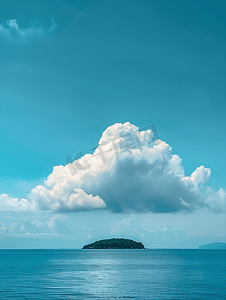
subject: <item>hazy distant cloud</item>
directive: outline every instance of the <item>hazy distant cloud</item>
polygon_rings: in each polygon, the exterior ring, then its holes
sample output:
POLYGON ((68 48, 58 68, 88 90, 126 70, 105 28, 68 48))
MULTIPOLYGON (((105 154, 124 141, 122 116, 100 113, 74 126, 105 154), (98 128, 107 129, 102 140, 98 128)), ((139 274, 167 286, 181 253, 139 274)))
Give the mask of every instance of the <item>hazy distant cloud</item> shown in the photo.
POLYGON ((153 237, 157 235, 163 235, 167 236, 172 234, 176 234, 180 231, 176 228, 172 228, 166 224, 164 224, 162 228, 158 228, 156 229, 148 227, 145 227, 141 226, 138 216, 133 214, 129 216, 124 218, 120 221, 116 222, 113 223, 113 227, 111 229, 111 234, 117 236, 119 236, 125 234, 128 236, 153 237))
POLYGON ((216 191, 210 187, 208 187, 207 190, 206 202, 213 212, 219 213, 222 212, 226 212, 226 191, 222 188, 221 188, 217 191, 216 191))
POLYGON ((69 231, 61 222, 57 217, 52 217, 48 222, 35 220, 34 221, 26 220, 16 219, 9 217, 0 221, 0 238, 2 234, 3 235, 40 235, 50 234, 54 235, 59 234, 64 234, 69 233, 69 231))
POLYGON ((123 124, 119 123, 109 127, 103 132, 98 148, 91 154, 86 155, 65 166, 56 166, 46 180, 44 185, 39 185, 32 189, 28 199, 15 200, 11 198, 4 198, 7 204, 14 209, 20 209, 29 208, 37 210, 70 211, 101 209, 108 209, 113 212, 123 213, 134 212, 143 212, 166 213, 184 212, 189 213, 199 208, 207 207, 216 212, 226 212, 226 192, 222 189, 216 191, 206 185, 211 173, 210 169, 203 166, 198 167, 190 176, 185 176, 181 158, 177 155, 173 154, 171 146, 159 139, 152 141, 153 131, 149 130, 140 132, 137 127, 128 122, 123 124), (133 146, 138 142, 138 147, 133 146))
POLYGON ((51 27, 45 28, 41 25, 34 26, 30 25, 30 27, 26 28, 21 28, 18 23, 16 19, 10 19, 8 20, 7 20, 5 25, 1 24, 0 25, 0 35, 4 35, 7 39, 12 40, 26 40, 32 38, 36 38, 44 36, 49 34, 53 31, 56 26, 56 25, 53 18, 51 27))

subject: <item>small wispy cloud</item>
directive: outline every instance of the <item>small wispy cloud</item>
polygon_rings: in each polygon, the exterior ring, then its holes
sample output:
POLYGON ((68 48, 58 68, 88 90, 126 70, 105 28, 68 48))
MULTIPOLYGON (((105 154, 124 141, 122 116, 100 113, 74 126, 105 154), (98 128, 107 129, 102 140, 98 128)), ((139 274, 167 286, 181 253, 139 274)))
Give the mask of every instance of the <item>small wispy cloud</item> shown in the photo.
POLYGON ((4 24, 0 24, 0 35, 4 35, 7 39, 12 40, 17 39, 21 39, 25 40, 31 38, 36 38, 44 36, 51 34, 56 27, 56 24, 53 18, 52 20, 52 24, 50 27, 44 28, 43 25, 36 25, 38 26, 31 25, 27 28, 21 28, 19 24, 16 19, 10 19, 6 21, 5 26, 4 24))

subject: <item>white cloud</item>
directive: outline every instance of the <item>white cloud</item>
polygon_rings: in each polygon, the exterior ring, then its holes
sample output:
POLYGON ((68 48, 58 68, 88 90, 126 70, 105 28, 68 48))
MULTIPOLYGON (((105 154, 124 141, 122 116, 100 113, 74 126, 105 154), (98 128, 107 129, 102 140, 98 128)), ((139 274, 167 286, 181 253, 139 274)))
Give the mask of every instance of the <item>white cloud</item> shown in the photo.
POLYGON ((171 146, 159 139, 154 142, 152 140, 153 134, 151 130, 139 132, 137 127, 128 122, 123 124, 118 123, 107 128, 103 133, 98 147, 93 154, 88 154, 65 166, 55 166, 43 185, 39 185, 32 189, 28 198, 29 202, 23 198, 24 206, 17 200, 8 200, 10 206, 19 209, 25 207, 38 210, 71 211, 102 209, 106 208, 114 212, 148 212, 161 213, 184 212, 188 213, 202 207, 208 207, 215 212, 226 212, 226 194, 224 190, 215 191, 206 185, 211 173, 210 169, 203 166, 198 167, 190 176, 185 176, 181 158, 177 155, 173 154, 171 146))
POLYGON ((59 185, 54 185, 52 189, 39 185, 32 190, 30 195, 31 203, 34 203, 38 209, 44 210, 63 211, 76 211, 97 209, 106 208, 106 205, 102 199, 98 195, 94 196, 91 194, 87 194, 84 190, 74 187, 66 182, 65 184, 59 185))
POLYGON ((41 25, 35 26, 30 25, 30 27, 26 28, 21 28, 18 23, 16 19, 10 19, 6 21, 6 25, 0 24, 0 35, 2 35, 6 37, 10 40, 20 39, 21 40, 26 40, 32 38, 42 37, 42 36, 50 34, 54 29, 56 25, 53 18, 51 27, 45 28, 41 25))
POLYGON ((6 194, 1 194, 0 197, 0 211, 14 211, 21 210, 19 211, 27 210, 31 210, 34 208, 30 202, 26 199, 22 198, 20 199, 11 197, 6 194))

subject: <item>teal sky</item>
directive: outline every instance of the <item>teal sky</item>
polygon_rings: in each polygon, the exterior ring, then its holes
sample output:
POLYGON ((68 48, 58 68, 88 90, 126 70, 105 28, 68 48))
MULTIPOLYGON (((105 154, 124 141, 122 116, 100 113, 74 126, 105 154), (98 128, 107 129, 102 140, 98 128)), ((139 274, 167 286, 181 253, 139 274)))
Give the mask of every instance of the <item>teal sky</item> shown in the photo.
MULTIPOLYGON (((5 193, 13 197, 26 197, 32 188, 39 184, 52 172, 53 166, 66 165, 66 157, 80 152, 87 153, 97 145, 102 133, 107 127, 116 123, 130 122, 141 128, 155 124, 161 139, 172 147, 172 153, 180 155, 185 171, 185 175, 190 175, 200 164, 212 170, 208 185, 217 190, 221 188, 226 189, 225 173, 226 163, 226 117, 226 24, 225 15, 226 5, 224 1, 196 0, 168 0, 149 1, 143 0, 49 1, 24 1, 0 0, 0 142, 0 194, 5 193), (12 26, 8 20, 16 20, 12 26)), ((217 236, 226 234, 226 224, 221 225, 225 215, 219 214, 216 232, 209 233, 210 227, 199 233, 200 241, 197 236, 191 245, 196 246, 199 242, 217 240, 217 236)), ((179 222, 175 224, 161 215, 154 216, 162 231, 166 223, 187 233, 195 225, 188 225, 193 216, 175 217, 179 222)), ((71 219, 76 226, 76 217, 87 229, 92 227, 85 224, 86 213, 68 213, 64 217, 71 219)), ((112 213, 110 217, 112 224, 131 217, 112 213)), ((69 242, 68 247, 80 247, 85 238, 79 237, 77 243, 69 242)), ((99 226, 97 212, 89 212, 89 218, 99 226)), ((10 217, 19 219, 25 223, 25 216, 19 212, 10 217)), ((135 215, 136 222, 140 223, 148 218, 135 215)), ((178 244, 187 247, 189 242, 179 243, 184 239, 180 236, 178 244)), ((203 225, 210 217, 203 213, 203 225)), ((62 217, 61 221, 68 230, 66 218, 62 217)), ((173 242, 167 242, 161 246, 174 246, 173 242)), ((2 220, 8 213, 0 215, 2 220)), ((126 230, 117 234, 127 234, 126 230)), ((134 229, 131 220, 130 230, 134 229)), ((156 239, 157 246, 161 238, 156 239)), ((111 235, 106 231, 105 236, 111 235)), ((200 220, 199 226, 203 226, 200 220)))

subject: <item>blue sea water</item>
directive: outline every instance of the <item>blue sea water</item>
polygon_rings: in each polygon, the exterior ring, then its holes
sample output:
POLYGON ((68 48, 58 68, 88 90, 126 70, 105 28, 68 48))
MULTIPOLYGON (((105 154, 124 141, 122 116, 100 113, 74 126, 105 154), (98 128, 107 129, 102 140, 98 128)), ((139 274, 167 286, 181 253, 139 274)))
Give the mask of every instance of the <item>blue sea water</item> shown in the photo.
POLYGON ((125 299, 212 299, 226 299, 226 250, 152 250, 146 249, 144 250, 0 250, 0 299, 125 299))

